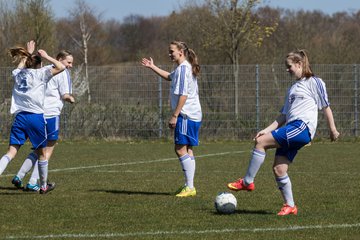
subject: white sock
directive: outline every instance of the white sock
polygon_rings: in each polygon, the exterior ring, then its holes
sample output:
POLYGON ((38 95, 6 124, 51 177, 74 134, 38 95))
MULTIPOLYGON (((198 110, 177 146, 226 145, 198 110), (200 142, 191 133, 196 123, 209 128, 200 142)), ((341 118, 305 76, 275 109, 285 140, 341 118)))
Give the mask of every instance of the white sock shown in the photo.
POLYGON ((196 163, 195 158, 194 156, 190 156, 192 165, 191 169, 193 169, 192 177, 193 175, 192 180, 193 178, 192 182, 193 188, 194 186, 194 179, 196 167, 196 163))
POLYGON ((30 153, 26 159, 24 161, 22 165, 17 174, 17 176, 21 179, 23 179, 25 176, 31 169, 36 163, 37 159, 37 155, 34 153, 30 153))
POLYGON ((40 184, 41 188, 42 188, 46 189, 47 185, 48 168, 48 160, 38 160, 38 167, 40 179, 40 184))
POLYGON ((6 168, 8 164, 11 160, 10 155, 9 157, 6 153, 0 160, 0 176, 3 173, 6 168))
POLYGON ((179 158, 180 162, 181 165, 184 172, 185 180, 185 185, 192 189, 193 187, 194 189, 194 183, 195 165, 195 158, 193 161, 191 158, 188 154, 185 154, 185 155, 179 158))
POLYGON ((285 203, 291 207, 294 207, 295 205, 293 197, 292 189, 292 185, 289 177, 286 173, 286 175, 281 177, 277 177, 276 180, 277 184, 282 195, 285 203))
POLYGON ((39 173, 38 162, 36 162, 33 169, 32 174, 30 178, 28 183, 32 185, 34 185, 38 183, 39 177, 39 173))
POLYGON ((245 184, 248 185, 254 182, 254 179, 262 164, 263 163, 266 156, 266 153, 258 150, 254 148, 252 154, 250 162, 245 176, 244 179, 245 184))

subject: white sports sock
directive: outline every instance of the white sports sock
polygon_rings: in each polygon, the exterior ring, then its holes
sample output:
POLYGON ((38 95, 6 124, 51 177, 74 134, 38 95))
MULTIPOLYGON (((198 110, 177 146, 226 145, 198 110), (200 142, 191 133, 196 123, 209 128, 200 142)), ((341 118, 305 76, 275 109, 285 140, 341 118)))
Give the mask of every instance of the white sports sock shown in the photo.
POLYGON ((292 189, 292 185, 289 177, 286 173, 286 175, 281 177, 277 177, 276 180, 277 184, 282 195, 285 203, 291 207, 294 207, 295 205, 293 197, 292 189))
POLYGON ((194 179, 196 167, 196 163, 195 158, 194 156, 190 156, 191 160, 192 167, 191 168, 193 172, 192 175, 192 184, 194 188, 194 179))
POLYGON ((28 183, 32 185, 34 185, 38 183, 39 177, 39 173, 38 162, 36 162, 33 169, 32 174, 30 178, 28 183))
POLYGON ((179 158, 180 162, 181 165, 184 172, 185 180, 185 185, 192 189, 193 187, 194 189, 194 183, 195 165, 195 159, 191 159, 191 157, 187 154, 185 154, 185 155, 179 158))
POLYGON ((46 189, 47 185, 48 169, 48 160, 38 160, 38 165, 40 180, 40 184, 41 188, 42 188, 46 189))
POLYGON ((0 160, 0 176, 3 173, 6 168, 8 164, 11 160, 10 155, 9 157, 6 153, 0 160))
POLYGON ((34 153, 30 153, 26 159, 24 161, 22 165, 17 174, 17 176, 21 179, 23 179, 25 176, 31 169, 36 163, 37 159, 37 155, 34 153))
POLYGON ((248 185, 254 182, 254 179, 261 166, 263 163, 266 156, 266 153, 258 150, 254 148, 252 154, 250 162, 245 176, 244 179, 245 184, 248 185))

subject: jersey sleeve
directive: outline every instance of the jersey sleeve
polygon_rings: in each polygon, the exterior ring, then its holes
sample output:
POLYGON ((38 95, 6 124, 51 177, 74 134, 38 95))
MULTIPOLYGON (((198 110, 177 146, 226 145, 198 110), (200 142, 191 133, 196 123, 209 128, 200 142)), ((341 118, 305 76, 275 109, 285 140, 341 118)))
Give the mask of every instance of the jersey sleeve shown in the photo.
POLYGON ((68 70, 66 68, 64 71, 60 73, 58 77, 59 91, 60 95, 63 96, 65 94, 72 94, 72 84, 70 74, 68 70))
POLYGON ((12 76, 14 77, 22 70, 20 69, 14 69, 12 72, 12 76))
POLYGON ((174 86, 173 93, 180 96, 182 95, 187 96, 188 94, 188 87, 189 75, 189 71, 186 65, 180 65, 176 70, 171 76, 173 77, 172 79, 174 86))
POLYGON ((330 105, 328 98, 326 87, 325 83, 319 78, 314 77, 314 83, 315 83, 314 87, 314 91, 315 99, 317 103, 318 109, 320 110, 330 105))
POLYGON ((290 87, 287 91, 287 93, 284 100, 284 104, 280 111, 281 114, 285 114, 286 115, 289 110, 289 95, 290 87))
POLYGON ((45 82, 48 82, 53 76, 51 70, 51 68, 47 67, 43 67, 39 73, 40 73, 39 79, 40 79, 45 82))

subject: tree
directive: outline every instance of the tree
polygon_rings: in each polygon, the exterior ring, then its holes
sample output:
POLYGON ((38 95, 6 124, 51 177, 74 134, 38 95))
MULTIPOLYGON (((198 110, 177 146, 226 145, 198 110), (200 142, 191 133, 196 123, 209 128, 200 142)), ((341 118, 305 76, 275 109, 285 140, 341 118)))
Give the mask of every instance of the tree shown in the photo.
MULTIPOLYGON (((77 0, 74 9, 70 11, 71 18, 70 20, 73 24, 69 25, 73 27, 69 33, 71 38, 80 51, 83 57, 83 63, 85 72, 83 81, 86 83, 86 87, 88 95, 88 102, 91 103, 91 94, 90 87, 88 70, 89 64, 88 60, 89 48, 89 43, 92 38, 95 31, 99 26, 101 22, 100 20, 101 14, 96 17, 95 12, 89 5, 86 4, 84 0, 77 0)), ((79 67, 82 68, 82 66, 79 67)))
POLYGON ((1 48, 7 48, 14 45, 25 45, 26 42, 30 40, 34 40, 39 48, 44 48, 49 52, 53 51, 56 44, 56 41, 54 35, 55 28, 54 27, 54 22, 48 0, 15 0, 17 1, 11 2, 7 5, 8 2, 2 1, 0 3, 0 27, 2 31, 0 32, 1 40, 1 48))
POLYGON ((214 17, 210 23, 211 25, 202 26, 204 36, 206 39, 206 46, 212 49, 217 49, 225 53, 233 66, 234 85, 235 97, 235 115, 238 116, 238 110, 239 60, 242 53, 245 49, 251 46, 260 47, 263 42, 265 37, 269 37, 276 30, 277 24, 277 20, 274 19, 272 22, 263 23, 257 18, 255 10, 259 0, 245 0, 241 1, 237 0, 206 0, 206 5, 214 17))
POLYGON ((49 7, 49 0, 18 0, 16 6, 16 11, 14 16, 18 32, 17 33, 17 37, 25 42, 28 42, 29 38, 34 40, 39 48, 44 48, 50 50, 54 50, 55 41, 54 37, 54 21, 52 17, 51 10, 49 7))
MULTIPOLYGON (((11 13, 7 4, 8 3, 4 1, 0 1, 0 50, 2 53, 6 52, 6 48, 7 48, 13 44, 11 37, 11 31, 12 27, 11 20, 11 13)), ((3 65, 7 65, 9 62, 8 58, 0 58, 1 59, 0 64, 3 65)))

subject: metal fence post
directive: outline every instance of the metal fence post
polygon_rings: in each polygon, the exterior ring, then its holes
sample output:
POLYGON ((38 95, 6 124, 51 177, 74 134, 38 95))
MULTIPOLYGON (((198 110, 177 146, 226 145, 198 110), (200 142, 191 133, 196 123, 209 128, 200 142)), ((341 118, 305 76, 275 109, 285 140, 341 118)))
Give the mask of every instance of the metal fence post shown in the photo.
POLYGON ((354 71, 354 134, 356 138, 358 135, 358 100, 359 95, 358 92, 358 65, 356 64, 355 63, 353 67, 354 71))
POLYGON ((260 65, 256 64, 256 74, 255 72, 256 78, 255 77, 256 81, 256 131, 258 132, 260 129, 260 108, 259 91, 259 73, 259 66, 260 65))
POLYGON ((162 116, 162 78, 160 77, 158 77, 158 88, 159 94, 158 92, 159 100, 159 124, 158 122, 159 126, 159 138, 163 137, 162 136, 163 129, 162 124, 163 121, 162 116))

